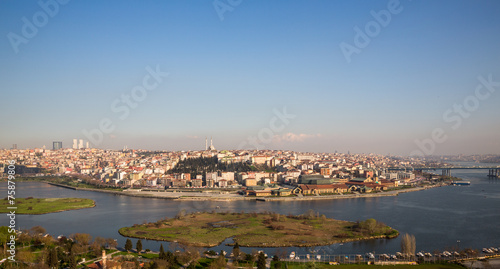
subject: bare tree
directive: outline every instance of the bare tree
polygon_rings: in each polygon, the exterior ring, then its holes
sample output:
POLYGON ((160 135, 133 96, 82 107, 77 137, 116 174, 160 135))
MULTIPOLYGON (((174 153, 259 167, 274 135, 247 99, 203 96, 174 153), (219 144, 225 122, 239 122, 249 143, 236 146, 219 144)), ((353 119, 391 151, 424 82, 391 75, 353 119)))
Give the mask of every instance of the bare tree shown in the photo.
POLYGON ((409 255, 415 255, 416 247, 416 240, 414 235, 410 235, 406 233, 406 234, 403 235, 401 239, 401 249, 402 253, 409 255))
POLYGON ((97 237, 94 239, 94 243, 95 243, 101 247, 104 248, 106 245, 106 239, 102 237, 97 237))
POLYGON ((117 246, 117 242, 112 238, 106 238, 105 241, 106 239, 106 244, 107 244, 109 248, 115 248, 117 246))
POLYGON ((91 241, 92 238, 90 234, 81 233, 77 233, 69 236, 76 241, 79 244, 83 246, 88 246, 91 241))
POLYGON ((176 214, 175 218, 177 219, 181 219, 185 217, 186 215, 186 211, 187 210, 183 209, 181 210, 176 214))
POLYGON ((373 234, 375 232, 377 225, 377 221, 375 219, 371 218, 372 219, 368 219, 363 222, 364 225, 363 225, 366 230, 371 234, 373 234))
POLYGON ((305 214, 306 218, 309 219, 314 219, 316 214, 316 213, 313 209, 309 209, 305 214))

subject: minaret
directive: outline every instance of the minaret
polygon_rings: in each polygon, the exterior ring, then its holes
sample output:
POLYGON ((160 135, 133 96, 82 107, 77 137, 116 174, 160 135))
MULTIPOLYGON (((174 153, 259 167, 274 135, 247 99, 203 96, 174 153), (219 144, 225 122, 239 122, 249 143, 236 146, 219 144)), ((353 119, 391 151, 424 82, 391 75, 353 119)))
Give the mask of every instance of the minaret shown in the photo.
POLYGON ((214 151, 215 149, 215 147, 213 145, 213 140, 211 136, 211 144, 209 148, 210 151, 214 151))
POLYGON ((208 149, 208 145, 207 136, 206 139, 206 144, 205 151, 209 150, 208 149))
POLYGON ((102 268, 105 269, 107 268, 106 259, 106 253, 104 249, 102 252, 102 268))

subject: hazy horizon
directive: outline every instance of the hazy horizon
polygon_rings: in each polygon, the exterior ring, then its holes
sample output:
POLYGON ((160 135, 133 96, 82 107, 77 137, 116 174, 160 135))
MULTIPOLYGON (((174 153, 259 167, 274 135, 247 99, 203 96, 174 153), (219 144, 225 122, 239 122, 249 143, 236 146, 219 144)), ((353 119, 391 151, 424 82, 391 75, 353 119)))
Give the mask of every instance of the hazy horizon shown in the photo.
POLYGON ((114 149, 130 148, 152 150, 201 150, 205 148, 205 137, 212 138, 216 149, 285 149, 304 152, 340 152, 406 155, 500 154, 500 35, 500 1, 314 1, 237 1, 217 0, 209 2, 169 1, 114 1, 102 2, 92 1, 42 0, 38 2, 0 1, 0 59, 0 88, 3 94, 0 102, 3 124, 0 134, 0 148, 10 149, 14 143, 21 149, 45 146, 50 149, 53 141, 62 141, 65 148, 70 148, 74 138, 92 142, 92 147, 114 149))

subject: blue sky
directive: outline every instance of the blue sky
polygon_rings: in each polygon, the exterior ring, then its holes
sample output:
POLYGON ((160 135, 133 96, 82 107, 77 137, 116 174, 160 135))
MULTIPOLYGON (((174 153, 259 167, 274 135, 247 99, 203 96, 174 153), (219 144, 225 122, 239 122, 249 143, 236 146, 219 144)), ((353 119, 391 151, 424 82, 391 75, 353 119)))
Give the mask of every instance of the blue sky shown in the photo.
POLYGON ((19 148, 52 147, 52 141, 63 141, 64 147, 71 147, 73 137, 88 140, 83 130, 99 130, 104 138, 94 140, 94 147, 118 149, 122 147, 165 150, 195 150, 204 148, 206 138, 212 136, 217 149, 236 149, 254 138, 260 148, 323 152, 351 152, 407 155, 417 150, 426 154, 489 153, 500 154, 500 87, 494 87, 492 92, 482 86, 482 100, 471 98, 480 84, 478 77, 488 78, 491 73, 493 83, 500 80, 500 2, 496 1, 240 1, 73 1, 40 0, 50 8, 48 12, 36 1, 2 0, 0 5, 0 111, 3 115, 0 148, 9 148, 16 143, 19 148), (135 87, 141 87, 150 67, 168 73, 126 116, 112 108, 113 102, 131 94, 135 87), (356 45, 356 26, 366 35, 370 31, 369 42, 346 60, 340 44, 356 45), (294 117, 284 122, 278 121, 279 128, 271 128, 276 112, 285 110, 294 117), (446 111, 469 101, 466 115, 453 111, 444 118, 446 111), (392 14, 384 27, 371 13, 392 14), (114 129, 106 134, 98 125, 104 118, 114 129), (37 29, 36 35, 30 37, 26 29, 26 20, 37 29), (444 132, 438 139, 431 137, 436 128, 444 132), (394 5, 400 12, 390 13, 394 5))

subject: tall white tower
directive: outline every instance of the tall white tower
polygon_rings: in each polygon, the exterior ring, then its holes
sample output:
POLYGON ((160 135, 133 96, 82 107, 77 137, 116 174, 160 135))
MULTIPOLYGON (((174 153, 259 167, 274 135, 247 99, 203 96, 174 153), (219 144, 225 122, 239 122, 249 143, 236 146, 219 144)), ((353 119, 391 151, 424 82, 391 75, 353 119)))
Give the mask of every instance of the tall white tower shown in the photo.
POLYGON ((215 151, 215 147, 213 145, 213 140, 211 136, 211 144, 209 150, 213 151, 214 149, 215 151))
POLYGON ((73 149, 78 149, 78 140, 77 139, 73 139, 73 149))
POLYGON ((205 151, 209 150, 208 149, 208 145, 207 136, 206 138, 206 142, 205 151))

